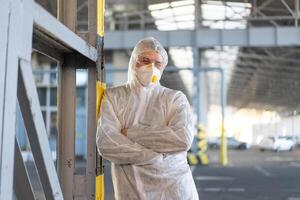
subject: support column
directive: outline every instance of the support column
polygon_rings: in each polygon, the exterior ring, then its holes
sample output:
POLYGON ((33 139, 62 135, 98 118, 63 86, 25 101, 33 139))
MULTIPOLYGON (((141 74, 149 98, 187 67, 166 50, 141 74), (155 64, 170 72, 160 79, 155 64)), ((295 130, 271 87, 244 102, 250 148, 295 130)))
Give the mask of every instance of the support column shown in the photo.
MULTIPOLYGON (((76 118, 76 67, 67 65, 67 60, 64 60, 64 62, 58 64, 58 92, 57 97, 58 113, 58 117, 57 158, 57 169, 61 186, 63 193, 64 199, 73 199, 74 178, 75 158, 75 148, 76 118)), ((71 0, 58 0, 58 19, 74 32, 76 31, 77 7, 77 1, 71 0)))
POLYGON ((14 158, 14 150, 16 126, 15 128, 16 118, 17 92, 18 65, 18 57, 20 44, 18 42, 20 39, 20 26, 16 26, 21 20, 20 1, 6 0, 8 1, 1 1, 0 12, 0 18, 1 16, 0 25, 1 29, 0 34, 0 199, 11 200, 13 196, 13 180, 14 158))
POLYGON ((76 114, 76 69, 73 67, 64 65, 61 63, 59 63, 58 68, 58 92, 57 96, 58 114, 58 121, 57 154, 57 169, 60 182, 63 193, 65 199, 73 199, 74 172, 75 164, 75 134, 76 128, 75 124, 76 114))
POLYGON ((195 112, 197 115, 197 125, 199 124, 201 120, 200 105, 200 90, 201 82, 200 67, 199 52, 197 47, 193 47, 193 66, 194 84, 194 103, 193 101, 195 112))
POLYGON ((201 120, 200 105, 200 99, 201 81, 201 77, 200 70, 201 66, 201 61, 198 47, 196 46, 197 42, 197 34, 196 30, 198 30, 201 25, 200 23, 202 22, 200 21, 201 15, 201 5, 200 0, 196 0, 195 3, 195 28, 194 37, 193 37, 195 46, 192 47, 193 55, 193 65, 194 83, 194 87, 195 91, 194 98, 194 108, 196 112, 197 116, 197 126, 198 126, 201 120))
POLYGON ((295 9, 294 13, 295 21, 295 26, 298 27, 298 22, 299 24, 298 20, 300 12, 299 7, 299 0, 295 0, 295 9))
MULTIPOLYGON (((96 173, 95 169, 96 165, 96 128, 97 124, 96 117, 96 85, 97 77, 96 66, 96 62, 88 66, 88 91, 87 124, 87 158, 86 163, 87 161, 86 170, 86 188, 87 186, 86 193, 87 199, 91 200, 95 200, 95 183, 96 173)), ((88 19, 88 42, 95 47, 97 43, 97 0, 88 0, 88 6, 89 10, 88 19)))
POLYGON ((89 66, 88 69, 88 98, 87 129, 87 158, 86 173, 87 199, 91 199, 95 198, 95 179, 96 175, 95 171, 96 161, 96 142, 95 144, 96 138, 96 124, 97 126, 96 117, 96 88, 97 74, 95 66, 89 66))

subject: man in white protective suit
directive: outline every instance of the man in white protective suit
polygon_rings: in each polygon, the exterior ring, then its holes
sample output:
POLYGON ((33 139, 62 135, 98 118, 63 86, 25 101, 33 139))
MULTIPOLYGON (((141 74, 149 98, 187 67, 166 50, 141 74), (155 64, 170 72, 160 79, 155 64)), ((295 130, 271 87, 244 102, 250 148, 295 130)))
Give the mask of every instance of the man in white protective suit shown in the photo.
POLYGON ((159 80, 168 61, 168 56, 162 45, 155 38, 145 38, 137 43, 130 58, 127 84, 106 90, 101 107, 101 116, 98 122, 97 135, 96 139, 98 150, 104 159, 111 161, 112 165, 112 177, 115 195, 115 200, 197 200, 199 199, 191 171, 187 162, 187 152, 190 148, 194 137, 193 133, 194 129, 193 121, 189 103, 186 97, 182 92, 166 88, 160 85, 159 80))

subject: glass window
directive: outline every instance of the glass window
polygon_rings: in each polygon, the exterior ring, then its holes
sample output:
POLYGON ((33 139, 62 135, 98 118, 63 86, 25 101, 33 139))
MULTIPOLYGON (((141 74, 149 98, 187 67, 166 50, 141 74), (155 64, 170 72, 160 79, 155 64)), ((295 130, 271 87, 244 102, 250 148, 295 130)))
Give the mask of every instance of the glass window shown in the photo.
POLYGON ((80 87, 76 89, 76 103, 77 107, 85 107, 85 89, 84 87, 80 87))
POLYGON ((77 29, 79 32, 83 32, 88 31, 88 5, 87 0, 78 0, 77 3, 77 21, 78 21, 77 25, 77 29))
POLYGON ((50 127, 50 137, 52 136, 56 136, 57 134, 57 112, 51 112, 50 127))
POLYGON ((40 72, 36 71, 34 71, 34 76, 36 84, 38 85, 41 84, 39 85, 43 84, 44 78, 44 74, 40 72))
POLYGON ((50 106, 56 106, 57 104, 57 88, 51 88, 50 91, 50 106))
POLYGON ((51 85, 57 85, 57 70, 56 63, 52 63, 51 66, 51 73, 50 77, 51 85))
POLYGON ((41 107, 42 106, 46 106, 46 88, 37 88, 38 95, 41 107))
POLYGON ((43 121, 44 119, 44 124, 46 124, 46 111, 42 111, 43 121))

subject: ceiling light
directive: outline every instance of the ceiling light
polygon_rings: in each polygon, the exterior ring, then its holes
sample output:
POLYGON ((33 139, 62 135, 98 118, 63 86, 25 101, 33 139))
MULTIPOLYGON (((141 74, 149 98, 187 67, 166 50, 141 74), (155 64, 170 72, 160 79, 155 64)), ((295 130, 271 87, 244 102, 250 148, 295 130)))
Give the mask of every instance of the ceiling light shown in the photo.
POLYGON ((171 2, 171 7, 175 7, 187 5, 194 4, 194 0, 184 0, 180 1, 175 1, 171 2))
POLYGON ((194 21, 195 20, 195 16, 193 15, 184 15, 180 16, 175 16, 175 20, 178 21, 194 21))
POLYGON ((168 8, 170 5, 170 3, 160 3, 158 4, 153 4, 148 6, 148 9, 151 10, 158 10, 168 8))
POLYGON ((177 25, 179 29, 194 29, 195 25, 196 24, 192 21, 188 21, 190 22, 178 22, 177 25))
POLYGON ((188 5, 190 6, 176 7, 172 9, 175 16, 176 15, 189 14, 193 14, 195 10, 195 9, 194 5, 188 5))

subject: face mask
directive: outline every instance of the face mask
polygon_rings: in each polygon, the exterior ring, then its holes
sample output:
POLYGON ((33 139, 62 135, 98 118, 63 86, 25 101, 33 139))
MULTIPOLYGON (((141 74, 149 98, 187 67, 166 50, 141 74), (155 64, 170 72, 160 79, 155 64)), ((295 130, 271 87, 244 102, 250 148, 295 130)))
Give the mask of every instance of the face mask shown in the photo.
POLYGON ((143 86, 147 86, 151 84, 157 84, 160 79, 161 73, 160 75, 160 70, 159 70, 155 67, 153 63, 150 63, 152 64, 147 65, 137 68, 136 69, 136 75, 138 80, 143 86))

